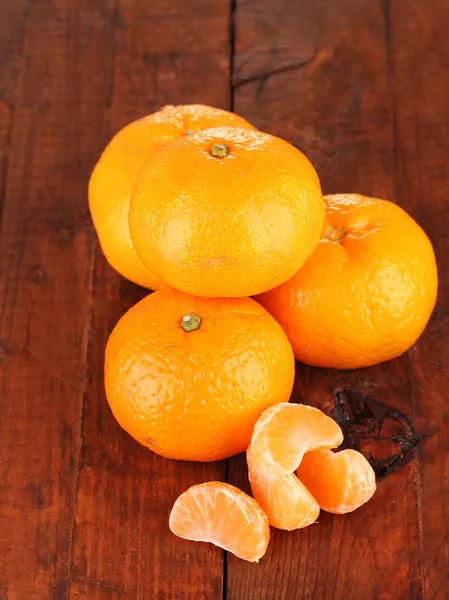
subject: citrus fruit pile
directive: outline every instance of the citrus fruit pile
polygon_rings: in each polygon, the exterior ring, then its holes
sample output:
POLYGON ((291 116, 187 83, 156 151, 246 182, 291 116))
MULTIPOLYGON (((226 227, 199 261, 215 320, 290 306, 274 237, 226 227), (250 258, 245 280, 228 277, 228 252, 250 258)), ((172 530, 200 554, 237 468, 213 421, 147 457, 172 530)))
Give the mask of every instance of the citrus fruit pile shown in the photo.
POLYGON ((334 452, 342 440, 341 431, 329 417, 310 407, 289 404, 295 372, 295 359, 313 366, 348 369, 364 367, 399 356, 414 344, 426 325, 436 301, 437 273, 432 245, 423 231, 405 211, 389 201, 352 194, 322 195, 319 179, 310 161, 289 142, 259 131, 236 114, 202 105, 168 106, 125 127, 110 141, 95 167, 89 183, 89 206, 103 252, 112 267, 129 280, 155 291, 125 313, 108 339, 105 361, 106 398, 118 423, 141 444, 168 458, 202 461, 220 460, 246 450, 253 499, 225 483, 214 482, 190 488, 175 504, 170 519, 171 529, 180 536, 211 541, 249 560, 258 560, 265 551, 271 526, 294 530, 316 521, 320 508, 337 514, 351 511, 368 500, 376 486, 368 462, 355 451, 334 452))

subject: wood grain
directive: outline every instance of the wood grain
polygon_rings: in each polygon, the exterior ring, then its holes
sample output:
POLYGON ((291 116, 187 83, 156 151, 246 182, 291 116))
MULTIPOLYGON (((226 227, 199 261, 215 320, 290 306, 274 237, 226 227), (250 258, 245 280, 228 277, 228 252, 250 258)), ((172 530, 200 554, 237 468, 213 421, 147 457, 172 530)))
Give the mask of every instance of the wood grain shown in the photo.
POLYGON ((93 238, 84 200, 87 169, 92 159, 93 138, 91 124, 102 112, 94 89, 83 85, 84 77, 89 77, 89 65, 83 75, 77 68, 78 61, 89 61, 80 41, 80 27, 76 11, 59 2, 6 2, 1 5, 14 19, 2 21, 2 50, 7 66, 2 84, 2 101, 10 120, 6 141, 4 196, 0 241, 1 320, 0 324, 1 362, 0 462, 1 466, 1 574, 0 597, 10 600, 29 598, 62 598, 70 541, 81 404, 84 387, 93 251, 93 238))
POLYGON ((411 405, 411 413, 418 428, 430 432, 429 438, 422 448, 416 467, 416 499, 419 509, 419 552, 423 599, 446 598, 449 594, 449 538, 448 534, 449 510, 446 500, 449 496, 449 461, 448 456, 449 422, 448 417, 449 365, 449 205, 448 201, 449 175, 443 149, 449 138, 449 113, 446 99, 449 93, 449 78, 441 76, 449 67, 449 49, 446 26, 449 18, 449 4, 435 0, 424 3, 416 1, 407 2, 401 1, 388 4, 385 16, 389 31, 391 64, 392 94, 396 117, 395 121, 397 152, 396 168, 400 202, 422 225, 434 244, 439 269, 440 285, 437 306, 429 326, 422 340, 408 356, 411 405))
MULTIPOLYGON (((152 598, 160 600, 217 599, 222 597, 223 551, 209 545, 189 543, 176 538, 168 529, 168 515, 177 496, 193 484, 215 479, 224 480, 225 463, 208 464, 182 463, 164 459, 140 446, 117 425, 106 403, 103 380, 104 348, 110 332, 121 315, 146 293, 121 278, 108 267, 97 246, 95 266, 93 312, 88 354, 88 373, 83 415, 82 435, 83 445, 79 460, 79 474, 74 515, 75 520, 69 589, 69 598, 152 598)), ((229 6, 219 0, 205 3, 199 0, 187 4, 178 0, 156 2, 121 0, 116 4, 111 30, 106 34, 110 41, 110 50, 105 62, 109 66, 108 97, 95 146, 98 150, 125 123, 156 110, 166 103, 188 103, 199 102, 229 108, 229 6)))
MULTIPOLYGON (((338 2, 301 3, 293 2, 238 3, 236 14, 236 46, 234 81, 236 111, 263 129, 287 139, 306 153, 317 167, 325 192, 358 192, 396 200, 418 218, 432 238, 436 227, 444 237, 445 207, 425 193, 426 183, 415 187, 414 178, 418 176, 419 150, 410 145, 418 139, 413 124, 420 117, 435 132, 441 119, 448 119, 441 99, 448 90, 435 81, 433 95, 426 83, 431 72, 422 64, 419 81, 410 78, 418 63, 419 45, 413 40, 416 29, 426 32, 428 45, 436 25, 447 17, 439 2, 424 10, 423 3, 416 1, 411 12, 407 3, 395 4, 393 17, 388 4, 347 0, 338 2), (418 88, 426 97, 421 103, 408 99, 418 88), (423 209, 426 201, 435 207, 435 212, 423 209), (441 112, 430 109, 436 103, 441 112)), ((440 498, 448 496, 443 477, 449 465, 444 449, 448 429, 442 418, 444 387, 430 399, 425 390, 433 381, 433 391, 441 381, 433 365, 443 350, 444 340, 436 342, 435 317, 417 347, 399 359, 368 369, 351 372, 339 372, 298 366, 293 400, 312 404, 331 412, 338 389, 358 393, 369 402, 380 401, 408 416, 423 439, 411 462, 379 483, 379 490, 372 501, 354 514, 343 517, 321 514, 318 525, 296 533, 275 532, 266 557, 257 569, 228 556, 227 573, 227 598, 240 600, 261 597, 269 599, 354 599, 442 598, 448 590, 447 583, 447 529, 441 526, 448 516, 440 498), (433 535, 439 540, 438 551, 429 551, 433 535), (428 356, 433 345, 433 363, 428 356), (434 530, 440 524, 439 536, 434 530)), ((431 61, 436 79, 447 63, 446 44, 427 48, 427 61, 431 61)), ((246 464, 242 457, 231 461, 228 480, 248 490, 246 464)), ((436 145, 428 143, 428 165, 440 166, 441 179, 444 171, 438 152, 443 148, 444 128, 436 145)), ((393 451, 390 444, 378 445, 374 451, 386 454, 393 451)), ((432 174, 421 164, 421 182, 432 174)), ((441 289, 447 289, 448 279, 443 272, 441 289)), ((446 316, 439 316, 440 330, 446 316)), ((437 180, 432 191, 442 182, 437 180)))

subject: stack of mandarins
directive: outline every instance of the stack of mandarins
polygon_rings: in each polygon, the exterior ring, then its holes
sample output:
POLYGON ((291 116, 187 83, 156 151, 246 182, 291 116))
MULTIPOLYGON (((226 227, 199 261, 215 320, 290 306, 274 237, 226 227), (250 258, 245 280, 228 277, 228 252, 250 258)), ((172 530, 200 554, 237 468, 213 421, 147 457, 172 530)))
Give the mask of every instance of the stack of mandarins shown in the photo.
POLYGON ((416 342, 431 315, 437 294, 437 271, 431 242, 412 218, 394 203, 355 194, 322 195, 319 179, 309 160, 288 142, 259 131, 235 114, 201 105, 169 106, 122 129, 109 143, 95 167, 89 185, 89 205, 105 258, 123 276, 154 291, 131 309, 117 322, 106 347, 105 378, 107 400, 118 423, 141 444, 168 458, 202 461, 220 460, 246 450, 253 498, 226 483, 212 482, 195 486, 177 498, 169 519, 172 531, 184 538, 213 542, 247 560, 256 561, 265 553, 269 538, 269 525, 288 530, 302 528, 316 520, 321 509, 340 514, 354 510, 369 499, 375 491, 375 476, 366 458, 352 450, 333 452, 342 442, 342 432, 332 419, 311 406, 288 404, 294 380, 294 359, 313 366, 349 369, 364 367, 399 356, 416 342))

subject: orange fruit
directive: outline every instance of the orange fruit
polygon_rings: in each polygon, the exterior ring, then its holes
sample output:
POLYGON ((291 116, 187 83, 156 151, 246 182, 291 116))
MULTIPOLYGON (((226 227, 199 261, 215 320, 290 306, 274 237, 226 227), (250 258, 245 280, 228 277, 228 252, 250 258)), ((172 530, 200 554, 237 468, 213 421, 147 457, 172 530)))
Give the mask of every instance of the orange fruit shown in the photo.
POLYGON ((311 254, 319 240, 323 224, 324 208, 318 177, 313 167, 301 152, 283 140, 261 132, 238 128, 221 127, 186 136, 160 150, 156 159, 148 163, 140 173, 132 192, 129 223, 133 243, 142 261, 170 286, 185 292, 205 297, 241 297, 263 292, 278 285, 291 277, 311 254))
POLYGON ((303 528, 315 522, 320 512, 320 507, 313 496, 295 474, 291 473, 286 475, 272 476, 259 469, 252 455, 251 445, 247 451, 247 458, 250 482, 253 495, 267 516, 270 524, 277 528, 290 531, 296 529, 303 528))
POLYGON ((248 447, 255 422, 268 406, 290 398, 294 377, 294 357, 288 341, 281 327, 260 305, 250 298, 234 299, 206 299, 187 295, 179 291, 166 289, 149 295, 129 310, 118 322, 107 343, 105 361, 105 385, 107 398, 113 413, 120 425, 139 442, 157 453, 170 458, 203 461, 219 460, 244 451, 248 447))
POLYGON ((342 514, 354 511, 369 500, 376 490, 375 474, 370 464, 362 454, 351 449, 335 453, 329 450, 316 450, 305 454, 297 470, 298 477, 313 495, 323 510, 333 513, 342 514))
POLYGON ((151 289, 158 289, 164 285, 163 279, 157 275, 150 264, 145 266, 138 257, 132 244, 128 222, 130 195, 137 176, 146 161, 152 160, 160 147, 189 134, 203 129, 223 125, 253 128, 244 119, 226 111, 202 105, 186 105, 182 106, 166 106, 159 111, 129 124, 117 133, 107 146, 95 167, 89 183, 89 201, 92 218, 104 253, 110 265, 125 277, 138 284, 151 289))
POLYGON ((251 448, 252 458, 256 466, 267 475, 284 475, 295 472, 305 453, 319 448, 328 449, 338 447, 343 441, 342 431, 335 421, 316 408, 301 404, 293 404, 284 402, 270 407, 264 411, 255 424, 251 442, 251 448))
POLYGON ((325 196, 326 217, 321 241, 305 265, 289 280, 275 289, 261 295, 257 299, 278 321, 287 333, 297 359, 309 365, 336 368, 355 368, 367 366, 397 357, 412 346, 425 328, 434 306, 437 292, 437 272, 433 248, 427 236, 411 217, 398 206, 388 201, 351 194, 325 196))
POLYGON ((193 486, 179 496, 175 502, 169 517, 169 527, 174 534, 184 539, 196 541, 209 542, 226 550, 247 561, 256 562, 265 554, 270 538, 269 526, 267 517, 255 500, 237 488, 227 483, 213 481, 193 486))

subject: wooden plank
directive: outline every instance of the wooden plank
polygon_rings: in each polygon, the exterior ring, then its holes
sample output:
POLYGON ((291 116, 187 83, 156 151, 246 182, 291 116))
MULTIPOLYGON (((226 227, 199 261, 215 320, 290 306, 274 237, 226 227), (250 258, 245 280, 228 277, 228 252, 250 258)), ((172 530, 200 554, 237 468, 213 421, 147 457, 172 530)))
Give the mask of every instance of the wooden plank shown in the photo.
POLYGON ((385 16, 390 33, 391 76, 396 119, 397 169, 401 203, 422 225, 431 238, 435 248, 439 270, 439 296, 435 313, 423 338, 409 358, 413 418, 419 430, 430 432, 429 440, 422 447, 416 472, 416 499, 421 509, 419 522, 421 557, 422 598, 446 598, 449 593, 449 511, 446 500, 449 496, 449 459, 447 449, 449 430, 447 402, 449 391, 449 273, 449 207, 448 203, 449 173, 447 168, 446 151, 449 135, 448 78, 444 76, 449 66, 449 48, 446 24, 449 18, 449 4, 440 0, 400 2, 387 3, 385 16))
MULTIPOLYGON (((288 0, 280 5, 273 0, 260 4, 252 0, 236 3, 236 48, 234 80, 236 111, 263 129, 287 139, 306 153, 317 167, 325 193, 354 191, 394 199, 398 190, 395 159, 397 139, 391 88, 390 52, 384 11, 381 3, 349 0, 300 3, 288 0)), ((321 514, 318 525, 295 533, 274 531, 266 558, 256 568, 228 556, 227 573, 227 598, 241 600, 258 597, 289 600, 293 598, 371 599, 422 598, 424 589, 422 512, 433 510, 423 504, 419 492, 420 467, 415 451, 411 450, 412 461, 380 482, 378 492, 371 502, 354 514, 342 517, 321 514)), ((329 412, 335 407, 340 391, 346 389, 349 400, 356 395, 376 412, 381 401, 387 410, 398 409, 423 435, 430 432, 431 424, 422 420, 416 425, 416 404, 413 400, 417 381, 429 377, 429 367, 420 363, 421 375, 410 369, 410 354, 386 364, 353 372, 339 372, 298 366, 293 399, 318 406, 329 412)), ((244 458, 231 461, 228 478, 234 484, 248 488, 244 458)), ((375 449, 385 459, 397 452, 391 430, 384 433, 390 441, 375 449)), ((418 345, 414 357, 425 350, 429 343, 431 327, 418 345)), ((410 64, 406 74, 412 81, 414 71, 410 64)), ((395 20, 401 21, 401 11, 398 7, 395 20)), ((425 87, 424 73, 418 85, 425 87)))
POLYGON ((4 186, 4 201, 0 241, 1 319, 0 323, 1 363, 0 461, 1 469, 1 579, 0 596, 9 600, 28 598, 63 598, 66 564, 70 554, 72 511, 80 434, 80 413, 83 395, 93 260, 93 238, 85 198, 87 171, 94 158, 95 131, 105 105, 100 82, 91 79, 104 63, 105 38, 100 30, 84 23, 74 3, 41 0, 37 2, 2 2, 8 17, 0 23, 9 36, 1 47, 7 50, 3 93, 11 119, 4 186))
MULTIPOLYGON (((211 546, 182 541, 171 534, 168 528, 168 514, 177 496, 193 484, 215 479, 224 480, 225 463, 203 464, 168 461, 140 446, 118 426, 108 408, 104 393, 103 374, 104 348, 110 332, 121 315, 147 292, 126 282, 110 269, 97 247, 92 325, 88 356, 88 376, 82 426, 83 447, 80 460, 75 512, 75 521, 70 579, 69 598, 109 598, 208 599, 222 597, 223 552, 211 546)), ((204 103, 229 108, 229 4, 220 0, 184 2, 178 0, 162 0, 158 2, 119 0, 116 7, 112 37, 114 49, 108 64, 112 72, 110 104, 103 120, 105 129, 95 142, 98 149, 126 122, 158 109, 165 103, 204 103)))
POLYGON ((18 85, 24 68, 24 59, 21 53, 28 12, 28 4, 24 1, 8 0, 0 4, 0 62, 2 69, 0 76, 0 210, 2 206, 4 198, 9 155, 12 133, 13 115, 18 85))

